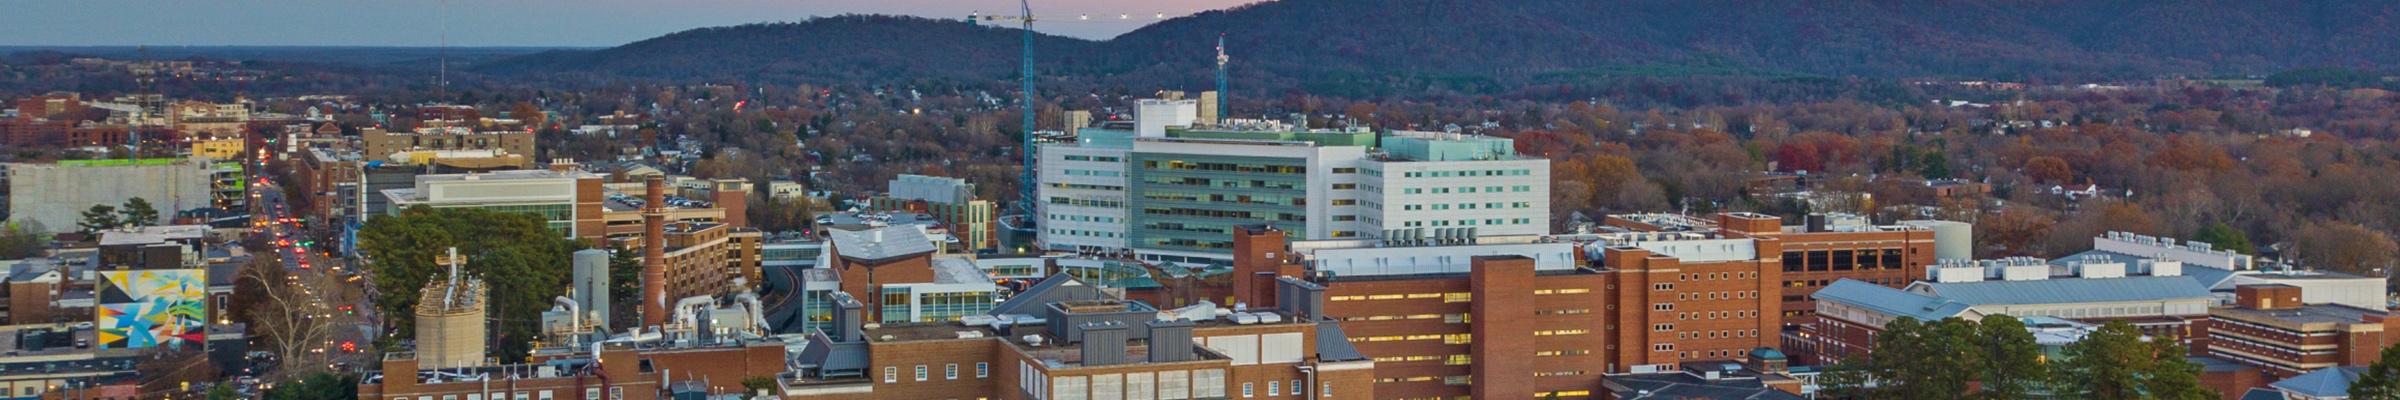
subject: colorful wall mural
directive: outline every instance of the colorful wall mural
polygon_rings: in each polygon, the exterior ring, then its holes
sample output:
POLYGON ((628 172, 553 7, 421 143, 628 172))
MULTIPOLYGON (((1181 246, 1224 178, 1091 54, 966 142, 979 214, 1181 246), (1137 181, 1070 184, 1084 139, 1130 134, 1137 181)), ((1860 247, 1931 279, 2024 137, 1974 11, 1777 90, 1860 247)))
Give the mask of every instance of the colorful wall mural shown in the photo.
POLYGON ((100 349, 136 349, 167 345, 175 346, 198 345, 204 342, 207 319, 205 269, 177 269, 169 270, 103 271, 96 291, 98 340, 100 349))

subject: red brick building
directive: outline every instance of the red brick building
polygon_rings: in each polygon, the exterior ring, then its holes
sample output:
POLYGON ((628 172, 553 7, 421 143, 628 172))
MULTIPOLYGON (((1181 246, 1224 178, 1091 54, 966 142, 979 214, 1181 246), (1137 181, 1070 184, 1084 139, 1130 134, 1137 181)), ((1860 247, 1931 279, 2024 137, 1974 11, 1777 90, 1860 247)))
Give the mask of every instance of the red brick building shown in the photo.
POLYGON ((2269 381, 2285 379, 2322 368, 2341 366, 2366 366, 2375 362, 2382 350, 2400 342, 2400 320, 2389 310, 2376 310, 2336 304, 2308 304, 2301 301, 2303 288, 2285 284, 2256 284, 2236 287, 2236 304, 2210 310, 2208 319, 2195 324, 2194 353, 2256 367, 2270 377, 2269 381))
POLYGON ((816 331, 798 357, 801 368, 778 379, 778 388, 783 399, 1092 399, 1117 398, 1196 399, 1218 398, 1375 399, 1374 362, 1358 355, 1335 322, 1317 314, 1324 288, 1289 278, 1277 280, 1283 306, 1272 310, 1252 309, 1219 318, 1215 313, 1155 309, 1142 302, 1125 300, 1063 274, 1053 276, 998 306, 987 316, 960 323, 863 324, 862 305, 845 294, 834 294, 837 315, 826 331, 816 331))
MULTIPOLYGON (((1810 323, 1816 306, 1810 295, 1840 279, 1852 279, 1898 288, 1925 277, 1929 267, 1937 263, 1934 230, 1911 226, 1839 225, 1817 222, 1787 229, 1778 217, 1752 213, 1725 213, 1708 220, 1671 215, 1614 215, 1607 217, 1605 225, 1641 232, 1711 232, 1728 237, 1776 238, 1779 243, 1780 293, 1782 321, 1792 326, 1810 323)), ((1809 216, 1810 221, 1825 221, 1824 216, 1809 216)))
POLYGON ((1605 392, 1604 374, 1673 371, 1685 361, 1744 359, 1752 349, 1772 346, 1782 323, 1778 239, 1771 237, 1730 237, 1700 233, 1610 235, 1588 244, 1549 240, 1419 247, 1335 246, 1310 242, 1286 245, 1282 231, 1258 226, 1235 230, 1235 300, 1255 307, 1270 300, 1259 293, 1261 276, 1303 276, 1327 288, 1326 315, 1340 320, 1359 352, 1376 360, 1376 391, 1411 398, 1544 398, 1593 398, 1605 392))

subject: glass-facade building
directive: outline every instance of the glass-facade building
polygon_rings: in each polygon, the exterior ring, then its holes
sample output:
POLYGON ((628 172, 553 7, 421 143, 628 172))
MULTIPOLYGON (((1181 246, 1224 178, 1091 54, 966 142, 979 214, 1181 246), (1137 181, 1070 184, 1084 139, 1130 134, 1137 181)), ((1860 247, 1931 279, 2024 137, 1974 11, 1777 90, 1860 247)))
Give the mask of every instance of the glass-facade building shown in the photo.
POLYGON ((881 288, 882 302, 881 323, 940 322, 954 322, 965 316, 987 314, 999 300, 996 285, 985 284, 908 284, 886 285, 881 288))
POLYGON ((1308 159, 1300 158, 1153 153, 1134 153, 1131 158, 1130 196, 1136 201, 1134 224, 1130 228, 1131 243, 1135 248, 1203 252, 1231 252, 1233 227, 1271 222, 1297 237, 1307 237, 1305 222, 1308 215, 1308 159))

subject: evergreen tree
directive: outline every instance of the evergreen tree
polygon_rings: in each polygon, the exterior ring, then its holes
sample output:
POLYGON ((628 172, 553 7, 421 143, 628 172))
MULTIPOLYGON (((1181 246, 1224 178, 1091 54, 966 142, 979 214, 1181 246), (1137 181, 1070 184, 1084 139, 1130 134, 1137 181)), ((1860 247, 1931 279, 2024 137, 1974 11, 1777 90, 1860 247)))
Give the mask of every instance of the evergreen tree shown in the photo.
POLYGON ((1902 317, 1886 325, 1885 331, 1877 335, 1872 357, 1866 370, 1880 383, 1879 387, 1868 392, 1866 397, 1919 398, 1955 398, 1967 392, 1969 382, 1974 381, 1979 373, 1979 347, 1973 345, 1976 328, 1973 322, 1952 318, 1925 324, 1913 318, 1902 317))
POLYGON ((116 229, 121 226, 116 207, 102 204, 95 205, 80 214, 82 219, 78 222, 78 231, 87 235, 106 230, 116 229))
MULTIPOLYGON (((493 355, 510 360, 525 356, 525 339, 538 336, 539 314, 548 308, 550 299, 565 293, 572 251, 580 246, 556 230, 550 229, 543 218, 529 213, 508 213, 469 208, 435 209, 421 206, 404 211, 401 215, 376 218, 360 231, 358 240, 375 267, 375 286, 384 293, 376 302, 385 315, 409 315, 427 281, 441 279, 446 267, 435 263, 436 256, 455 246, 466 259, 461 272, 485 281, 489 291, 487 315, 497 322, 489 332, 497 338, 519 338, 491 340, 493 355)), ((404 338, 413 334, 413 321, 404 318, 392 320, 395 333, 404 338)))
POLYGON ((2065 346, 2062 362, 2055 363, 2058 381, 2055 387, 2057 395, 2073 398, 2124 399, 2140 398, 2143 372, 2152 370, 2153 348, 2144 342, 2140 332, 2130 324, 2113 320, 2079 341, 2065 346))
POLYGON ((2199 230, 2194 233, 2192 240, 2213 244, 2216 249, 2248 254, 2254 253, 2254 246, 2243 232, 2235 229, 2223 222, 2216 222, 2199 230))
POLYGON ((1952 174, 1946 154, 1939 149, 1933 149, 1923 153, 1920 174, 1929 179, 1945 179, 1950 178, 1952 174))
POLYGON ((160 213, 152 204, 145 199, 138 197, 128 199, 118 210, 119 216, 119 225, 125 227, 145 227, 157 224, 160 219, 160 213))
POLYGON ((2380 354, 2380 359, 2372 364, 2359 376, 2359 380, 2351 385, 2348 392, 2353 400, 2400 400, 2400 346, 2386 347, 2380 354))
POLYGON ((2050 379, 2050 372, 2043 363, 2040 346, 2019 319, 2005 315, 1993 315, 1983 319, 1978 326, 1977 342, 1983 350, 1983 363, 1978 367, 1984 374, 1979 397, 1989 399, 2015 399, 2026 398, 2050 379))
POLYGON ((2151 399, 2170 400, 2206 400, 2220 398, 2213 390, 2201 385, 2198 379, 2203 367, 2187 359, 2188 349, 2178 341, 2168 338, 2157 338, 2149 343, 2154 358, 2149 364, 2150 368, 2144 371, 2143 390, 2151 399))

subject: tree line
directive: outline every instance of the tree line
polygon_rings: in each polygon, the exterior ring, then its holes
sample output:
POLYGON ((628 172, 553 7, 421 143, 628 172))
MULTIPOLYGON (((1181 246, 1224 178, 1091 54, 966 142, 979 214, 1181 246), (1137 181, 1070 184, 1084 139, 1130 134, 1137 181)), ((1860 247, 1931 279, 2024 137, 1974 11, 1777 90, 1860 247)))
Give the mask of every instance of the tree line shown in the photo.
POLYGON ((2201 366, 2185 358, 2186 348, 2173 338, 2145 336, 2131 324, 2115 320, 2090 331, 2080 340, 2064 346, 2055 354, 2046 354, 2022 320, 2006 315, 1994 315, 1975 321, 1952 317, 1929 323, 1905 316, 1887 324, 1869 353, 1830 366, 1819 380, 1824 396, 1848 399, 1927 399, 1940 398, 2019 399, 2035 397, 2121 399, 2205 400, 2219 397, 2199 382, 2201 366))

